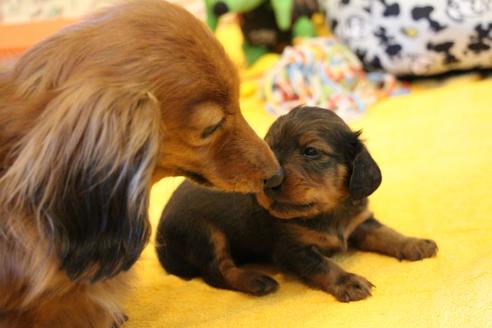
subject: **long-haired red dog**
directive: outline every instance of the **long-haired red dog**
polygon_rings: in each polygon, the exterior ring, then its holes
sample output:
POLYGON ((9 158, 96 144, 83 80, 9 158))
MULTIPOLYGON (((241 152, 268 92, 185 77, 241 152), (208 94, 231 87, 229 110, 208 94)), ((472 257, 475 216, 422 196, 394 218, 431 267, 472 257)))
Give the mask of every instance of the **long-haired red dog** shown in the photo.
POLYGON ((128 280, 128 271, 137 259, 149 237, 149 225, 147 217, 148 197, 152 178, 176 175, 185 175, 204 185, 232 191, 257 192, 280 183, 282 174, 274 155, 249 127, 239 111, 237 73, 222 48, 205 25, 183 9, 160 0, 142 0, 128 3, 103 11, 77 25, 68 28, 32 48, 9 69, 0 74, 0 327, 110 327, 125 321, 117 302, 128 280))

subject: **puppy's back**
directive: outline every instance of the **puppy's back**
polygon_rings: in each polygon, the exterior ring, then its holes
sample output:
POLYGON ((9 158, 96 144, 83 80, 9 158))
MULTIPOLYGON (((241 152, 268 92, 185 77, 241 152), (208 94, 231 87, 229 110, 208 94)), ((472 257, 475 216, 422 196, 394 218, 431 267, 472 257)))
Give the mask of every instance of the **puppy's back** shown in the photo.
POLYGON ((170 199, 162 214, 157 231, 156 242, 159 259, 168 272, 181 276, 190 277, 198 274, 186 263, 186 259, 197 254, 191 254, 208 247, 211 232, 218 230, 226 236, 232 253, 236 259, 246 261, 250 259, 258 260, 271 250, 272 241, 271 230, 272 221, 268 213, 258 205, 253 194, 230 193, 207 189, 186 180, 179 186, 170 199))

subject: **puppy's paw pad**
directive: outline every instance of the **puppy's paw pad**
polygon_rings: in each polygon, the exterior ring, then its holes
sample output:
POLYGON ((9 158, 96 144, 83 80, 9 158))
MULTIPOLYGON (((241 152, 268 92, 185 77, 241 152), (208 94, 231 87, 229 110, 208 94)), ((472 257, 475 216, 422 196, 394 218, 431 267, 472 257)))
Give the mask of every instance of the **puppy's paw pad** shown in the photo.
POLYGON ((335 286, 333 288, 332 293, 339 301, 344 302, 356 301, 364 299, 371 295, 371 289, 375 286, 363 277, 350 273, 345 273, 340 276, 336 282, 335 286))
POLYGON ((248 293, 258 296, 261 296, 269 294, 275 291, 278 287, 278 283, 272 278, 270 276, 255 272, 253 273, 249 272, 246 283, 246 288, 248 293))
POLYGON ((434 241, 426 239, 410 238, 404 242, 402 247, 400 251, 400 260, 406 260, 415 261, 420 260, 434 256, 437 253, 438 249, 437 245, 434 241))

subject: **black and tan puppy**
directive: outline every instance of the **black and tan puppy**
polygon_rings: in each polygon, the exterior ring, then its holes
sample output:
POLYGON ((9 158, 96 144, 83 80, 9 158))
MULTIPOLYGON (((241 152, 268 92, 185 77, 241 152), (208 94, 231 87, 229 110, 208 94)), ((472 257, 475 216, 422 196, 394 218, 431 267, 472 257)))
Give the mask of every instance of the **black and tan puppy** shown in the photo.
POLYGON ((241 263, 262 261, 271 262, 283 269, 293 273, 309 284, 326 291, 344 302, 360 300, 370 295, 373 285, 363 277, 345 271, 326 257, 336 252, 345 251, 349 247, 365 251, 377 252, 400 259, 417 260, 433 256, 437 250, 436 243, 430 240, 407 237, 378 222, 369 210, 367 197, 377 189, 381 182, 381 171, 359 138, 360 132, 354 132, 333 112, 318 108, 303 107, 295 109, 275 122, 265 138, 284 170, 285 177, 281 185, 272 189, 267 189, 257 195, 228 193, 207 190, 186 180, 176 191, 163 212, 157 235, 157 250, 161 263, 169 273, 185 278, 200 276, 212 286, 240 291, 258 295, 268 294, 276 289, 278 282, 263 273, 238 267, 241 263))

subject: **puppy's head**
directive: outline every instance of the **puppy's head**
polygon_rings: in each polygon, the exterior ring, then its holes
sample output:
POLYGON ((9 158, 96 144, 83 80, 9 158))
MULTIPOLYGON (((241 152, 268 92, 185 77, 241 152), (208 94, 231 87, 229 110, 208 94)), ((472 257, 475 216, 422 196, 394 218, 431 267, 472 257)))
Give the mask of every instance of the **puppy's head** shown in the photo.
POLYGON ((257 195, 258 202, 274 216, 286 219, 304 217, 310 217, 335 209, 342 199, 351 198, 357 200, 368 196, 375 191, 381 182, 381 171, 359 138, 360 132, 354 132, 334 113, 325 109, 309 107, 300 107, 295 109, 288 114, 279 118, 271 127, 265 139, 276 155, 286 174, 283 183, 278 187, 266 189, 257 195))

